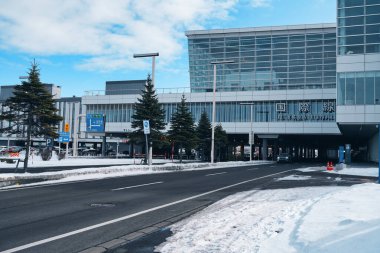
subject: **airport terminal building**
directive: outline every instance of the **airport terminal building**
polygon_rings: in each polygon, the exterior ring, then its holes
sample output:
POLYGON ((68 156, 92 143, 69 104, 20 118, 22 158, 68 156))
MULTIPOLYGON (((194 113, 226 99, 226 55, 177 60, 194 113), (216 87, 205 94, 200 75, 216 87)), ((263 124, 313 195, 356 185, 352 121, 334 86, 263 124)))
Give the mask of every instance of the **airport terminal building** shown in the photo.
MULTIPOLYGON (((271 159, 281 151, 286 151, 301 159, 319 159, 323 160, 336 155, 339 146, 344 146, 347 153, 351 154, 352 160, 369 161, 378 161, 379 130, 377 126, 380 122, 380 2, 376 0, 339 0, 337 4, 337 23, 211 30, 187 31, 189 59, 190 87, 178 91, 158 89, 158 98, 166 112, 166 122, 169 123, 172 115, 184 94, 195 121, 198 122, 202 112, 206 110, 211 120, 214 75, 212 62, 231 61, 230 63, 216 64, 216 123, 220 123, 227 132, 232 146, 249 144, 249 132, 254 134, 254 152, 259 154, 261 159, 271 159)), ((101 113, 106 115, 106 133, 109 142, 128 142, 123 144, 125 149, 130 149, 128 134, 131 130, 131 125, 134 104, 139 96, 136 92, 128 92, 128 87, 119 86, 119 93, 113 85, 112 92, 87 92, 81 99, 78 113, 85 114, 101 113)), ((101 141, 96 136, 92 136, 85 132, 85 121, 80 122, 80 143, 101 141)))

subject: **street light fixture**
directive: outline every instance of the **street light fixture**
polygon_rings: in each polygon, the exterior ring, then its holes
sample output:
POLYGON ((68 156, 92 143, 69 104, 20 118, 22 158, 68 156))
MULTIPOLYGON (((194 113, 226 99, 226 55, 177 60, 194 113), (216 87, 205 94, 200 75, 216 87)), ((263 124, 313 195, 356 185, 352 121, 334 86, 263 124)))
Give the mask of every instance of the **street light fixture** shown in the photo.
POLYGON ((156 53, 151 53, 135 54, 132 56, 135 58, 139 58, 152 57, 152 80, 153 88, 155 84, 154 80, 155 82, 155 57, 160 55, 159 54, 158 52, 156 53))
POLYGON ((252 161, 252 147, 253 141, 252 141, 254 137, 253 132, 253 107, 255 103, 251 102, 252 103, 246 102, 248 103, 240 103, 240 105, 250 105, 250 129, 249 138, 250 154, 250 161, 252 161))
MULTIPOLYGON (((152 53, 134 54, 133 57, 135 58, 139 58, 152 57, 152 84, 154 88, 155 86, 155 57, 160 55, 159 54, 158 52, 156 53, 152 53)), ((151 165, 152 163, 152 153, 153 155, 152 145, 150 145, 149 150, 149 155, 148 164, 151 165)))
POLYGON ((211 152, 211 163, 214 163, 214 145, 215 127, 215 109, 216 111, 215 105, 216 87, 216 66, 222 64, 234 63, 234 61, 232 60, 226 60, 222 61, 216 61, 210 62, 214 67, 213 89, 213 95, 212 114, 212 133, 211 152))

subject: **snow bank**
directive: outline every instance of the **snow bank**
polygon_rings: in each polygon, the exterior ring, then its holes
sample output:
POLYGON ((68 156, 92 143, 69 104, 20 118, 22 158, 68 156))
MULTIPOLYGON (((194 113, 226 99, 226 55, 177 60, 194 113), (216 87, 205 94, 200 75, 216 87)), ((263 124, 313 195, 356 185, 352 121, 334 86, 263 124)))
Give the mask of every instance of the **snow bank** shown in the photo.
MULTIPOLYGON (((214 169, 226 167, 231 167, 253 165, 257 165, 271 163, 266 161, 255 161, 253 162, 228 162, 212 164, 210 163, 190 163, 186 164, 170 163, 159 165, 153 165, 149 167, 148 165, 130 165, 106 167, 94 168, 88 168, 58 171, 54 172, 32 173, 26 173, 22 174, 18 173, 12 173, 0 174, 0 187, 2 181, 4 186, 10 185, 11 181, 15 182, 16 181, 28 179, 35 179, 48 180, 50 181, 28 184, 29 185, 36 185, 58 183, 76 181, 101 179, 105 178, 138 175, 158 173, 165 173, 175 171, 180 171, 184 170, 188 171, 192 170, 209 169, 214 169)), ((102 159, 96 161, 100 162, 107 162, 102 159)), ((20 187, 18 186, 10 186, 13 187, 20 187)), ((82 158, 82 162, 84 162, 82 158)))
POLYGON ((344 175, 352 175, 363 176, 378 177, 379 175, 379 168, 375 166, 363 166, 361 167, 356 165, 354 166, 348 166, 345 168, 341 170, 339 170, 327 171, 325 166, 319 167, 311 167, 299 169, 297 170, 304 172, 319 171, 323 171, 327 173, 330 173, 344 175))
POLYGON ((163 253, 190 253, 195 252, 222 253, 251 253, 260 252, 264 253, 281 252, 349 252, 377 252, 380 245, 379 237, 380 227, 380 186, 375 184, 366 184, 349 187, 313 187, 277 190, 251 191, 236 194, 228 197, 212 205, 199 213, 172 226, 173 235, 164 243, 158 246, 156 250, 163 253))

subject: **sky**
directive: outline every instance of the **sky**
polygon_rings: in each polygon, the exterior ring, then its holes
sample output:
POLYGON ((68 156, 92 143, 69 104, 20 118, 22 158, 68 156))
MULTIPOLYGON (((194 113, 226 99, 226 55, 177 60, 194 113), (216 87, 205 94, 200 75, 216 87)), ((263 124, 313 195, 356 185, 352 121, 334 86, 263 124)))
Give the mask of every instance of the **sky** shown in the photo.
POLYGON ((152 68, 151 58, 133 58, 133 54, 159 52, 160 56, 156 57, 155 84, 160 93, 164 88, 173 89, 189 86, 188 56, 187 39, 184 33, 189 30, 218 29, 249 27, 336 22, 336 0, 190 0, 66 0, 0 0, 0 85, 12 85, 20 83, 19 77, 26 75, 34 59, 39 64, 41 81, 62 86, 62 97, 83 96, 86 91, 104 90, 106 81, 146 79, 152 68))

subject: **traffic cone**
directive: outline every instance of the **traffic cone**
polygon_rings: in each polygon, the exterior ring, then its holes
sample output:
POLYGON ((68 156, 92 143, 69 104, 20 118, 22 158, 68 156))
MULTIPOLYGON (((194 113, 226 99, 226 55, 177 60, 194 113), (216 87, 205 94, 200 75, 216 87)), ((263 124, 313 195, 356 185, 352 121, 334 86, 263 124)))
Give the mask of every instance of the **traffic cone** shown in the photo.
POLYGON ((330 162, 327 162, 327 169, 328 171, 332 171, 333 169, 333 167, 332 162, 328 161, 330 162))

